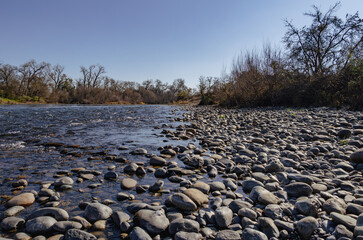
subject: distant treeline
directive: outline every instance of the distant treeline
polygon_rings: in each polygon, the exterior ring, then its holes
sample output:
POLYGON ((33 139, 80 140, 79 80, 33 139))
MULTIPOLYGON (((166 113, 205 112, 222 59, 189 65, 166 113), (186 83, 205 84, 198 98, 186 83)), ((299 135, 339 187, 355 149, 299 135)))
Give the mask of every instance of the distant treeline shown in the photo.
POLYGON ((284 20, 287 30, 283 39, 284 49, 277 49, 266 43, 261 52, 251 51, 240 55, 234 62, 231 73, 218 78, 204 77, 200 78, 199 88, 202 99, 200 104, 218 104, 228 106, 333 106, 337 107, 348 106, 354 109, 363 109, 363 103, 363 45, 362 41, 363 37, 362 20, 357 13, 353 15, 346 14, 345 21, 334 15, 340 4, 338 2, 325 13, 314 6, 313 11, 305 14, 313 19, 311 25, 300 28, 295 27, 290 21, 284 20))
MULTIPOLYGON (((324 13, 318 8, 314 6, 313 11, 304 14, 313 19, 311 25, 300 28, 295 27, 291 21, 285 20, 285 25, 287 30, 283 39, 284 48, 282 49, 266 44, 261 51, 249 51, 240 55, 234 62, 230 73, 226 73, 219 77, 207 77, 201 76, 199 80, 199 90, 200 104, 218 104, 224 106, 237 106, 241 107, 262 106, 331 106, 340 107, 347 106, 353 109, 363 109, 363 20, 359 17, 358 12, 353 15, 347 14, 344 20, 334 15, 341 3, 337 3, 324 13)), ((18 67, 6 64, 0 64, 0 97, 25 101, 43 101, 53 103, 91 103, 95 104, 110 103, 172 103, 176 101, 185 101, 196 95, 194 90, 186 86, 184 79, 177 79, 170 85, 159 80, 146 80, 142 84, 125 81, 118 81, 106 76, 105 68, 99 64, 80 68, 81 77, 77 79, 72 79, 64 73, 64 67, 60 65, 51 66, 47 63, 37 63, 32 60, 18 67)))
POLYGON ((37 63, 34 59, 19 66, 14 66, 7 64, 0 64, 0 97, 15 100, 19 102, 30 102, 63 103, 97 104, 112 103, 117 103, 138 104, 142 103, 151 104, 159 104, 172 103, 176 101, 184 101, 190 97, 192 93, 192 89, 187 87, 183 79, 177 79, 170 85, 159 80, 147 80, 140 84, 128 81, 118 81, 105 75, 105 68, 100 65, 92 65, 88 67, 80 67, 81 77, 77 79, 72 79, 64 73, 64 67, 60 65, 53 65, 43 62, 37 63))

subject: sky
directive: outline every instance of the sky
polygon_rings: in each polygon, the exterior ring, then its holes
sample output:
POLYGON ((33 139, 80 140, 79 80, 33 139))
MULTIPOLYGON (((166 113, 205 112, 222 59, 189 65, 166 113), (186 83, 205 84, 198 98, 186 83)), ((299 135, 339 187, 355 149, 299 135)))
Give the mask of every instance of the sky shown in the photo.
MULTIPOLYGON (((281 40, 285 32, 284 19, 291 20, 298 27, 310 24, 310 18, 302 14, 311 10, 314 4, 325 11, 337 1, 323 0, 201 0, 66 0, 59 1, 42 0, 0 0, 0 63, 9 64, 18 66, 32 59, 38 61, 64 65, 66 74, 75 79, 81 77, 80 66, 99 64, 105 67, 106 75, 117 80, 140 82, 149 79, 158 79, 169 83, 178 78, 183 78, 189 87, 196 87, 200 76, 220 76, 224 70, 228 73, 235 58, 241 53, 250 50, 259 50, 266 41, 277 47, 283 46, 281 40)), ((347 13, 352 14, 358 11, 362 18, 363 0, 342 0, 338 15, 342 17, 347 13)))

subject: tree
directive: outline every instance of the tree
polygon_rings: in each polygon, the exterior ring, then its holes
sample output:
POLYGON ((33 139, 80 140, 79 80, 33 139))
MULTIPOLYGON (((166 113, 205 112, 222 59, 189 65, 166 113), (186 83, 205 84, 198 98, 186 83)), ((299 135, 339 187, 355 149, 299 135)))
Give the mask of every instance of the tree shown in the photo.
POLYGON ((106 72, 104 67, 100 65, 91 65, 87 68, 81 65, 81 72, 83 76, 82 77, 80 80, 81 81, 81 85, 86 89, 99 87, 100 86, 102 81, 104 78, 103 74, 107 73, 106 72))
POLYGON ((2 88, 4 89, 3 96, 10 98, 12 98, 13 97, 15 93, 14 92, 17 82, 17 68, 14 66, 7 64, 3 64, 5 65, 0 64, 0 85, 4 85, 2 88))
POLYGON ((34 93, 39 91, 39 88, 35 91, 31 91, 32 85, 32 84, 37 85, 37 89, 40 85, 43 87, 46 87, 46 83, 43 82, 45 73, 44 69, 45 70, 49 65, 49 63, 42 62, 38 64, 35 60, 30 60, 30 61, 22 65, 18 69, 18 70, 20 74, 20 82, 18 90, 18 95, 31 95, 34 93))
POLYGON ((293 64, 306 74, 314 78, 322 77, 333 72, 339 73, 345 68, 354 56, 362 58, 362 44, 363 36, 362 19, 359 17, 358 12, 353 15, 345 15, 345 21, 334 15, 341 3, 337 3, 324 13, 317 7, 313 5, 313 12, 303 14, 312 18, 312 23, 309 27, 305 26, 299 29, 293 25, 291 21, 285 20, 287 31, 283 39, 289 53, 289 57, 293 60, 293 64))
POLYGON ((55 91, 59 90, 63 85, 65 82, 67 78, 66 74, 62 73, 64 72, 64 67, 58 64, 56 65, 48 68, 47 71, 47 75, 49 79, 53 82, 53 86, 55 91))

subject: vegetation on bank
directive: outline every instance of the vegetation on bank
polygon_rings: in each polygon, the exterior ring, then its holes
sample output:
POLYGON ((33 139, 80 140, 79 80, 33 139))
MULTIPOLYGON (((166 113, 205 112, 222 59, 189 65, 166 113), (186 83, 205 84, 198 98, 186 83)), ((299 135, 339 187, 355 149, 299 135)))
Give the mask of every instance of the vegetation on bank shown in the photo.
POLYGON ((318 8, 314 6, 313 11, 304 14, 312 19, 311 25, 300 28, 295 27, 291 21, 285 20, 286 32, 283 39, 284 49, 273 48, 270 44, 266 44, 261 52, 251 51, 240 55, 234 62, 231 73, 219 78, 201 77, 199 86, 201 97, 201 104, 218 104, 226 106, 333 106, 337 107, 348 106, 354 109, 363 109, 363 61, 362 57, 363 49, 363 35, 362 20, 357 13, 351 15, 347 14, 344 20, 334 15, 340 4, 338 2, 325 13, 318 8))
POLYGON ((192 89, 186 86, 184 79, 177 79, 171 84, 164 83, 159 80, 146 80, 142 84, 126 81, 118 81, 107 76, 104 66, 94 65, 80 68, 81 77, 77 79, 72 79, 64 73, 64 67, 43 62, 39 63, 33 60, 18 66, 0 63, 0 103, 66 103, 99 104, 109 103, 118 104, 165 104, 179 102, 183 103, 193 101, 198 97, 201 105, 216 104, 224 106, 239 106, 243 107, 262 106, 333 106, 337 107, 348 106, 353 109, 363 109, 363 32, 362 21, 357 12, 353 15, 347 14, 344 20, 334 15, 341 4, 337 3, 324 13, 318 8, 314 6, 312 12, 304 14, 312 19, 311 25, 298 28, 289 21, 285 20, 286 32, 283 40, 284 48, 280 49, 267 44, 263 47, 262 51, 249 51, 242 54, 234 61, 231 72, 220 77, 200 77, 198 91, 192 89))

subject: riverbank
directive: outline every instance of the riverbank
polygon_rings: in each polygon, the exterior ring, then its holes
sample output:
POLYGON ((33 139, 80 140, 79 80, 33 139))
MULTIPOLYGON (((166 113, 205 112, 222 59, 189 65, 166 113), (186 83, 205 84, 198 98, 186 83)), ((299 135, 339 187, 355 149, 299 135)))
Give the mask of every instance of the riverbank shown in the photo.
MULTIPOLYGON (((4 232, 1 236, 27 240, 31 236, 41 239, 45 236, 58 239, 64 236, 68 239, 116 239, 128 237, 132 239, 236 239, 320 239, 359 238, 363 233, 363 195, 362 182, 363 158, 362 154, 363 112, 339 111, 322 108, 312 109, 224 109, 209 107, 185 107, 187 112, 171 119, 176 125, 165 124, 153 127, 160 139, 157 149, 124 145, 119 147, 119 151, 126 151, 125 155, 112 155, 100 148, 90 149, 53 142, 44 143, 45 149, 55 149, 63 154, 72 153, 76 149, 88 158, 89 164, 65 169, 60 169, 53 175, 54 181, 38 182, 38 189, 28 189, 28 183, 32 182, 32 176, 20 176, 16 179, 6 179, 1 183, 10 187, 16 196, 7 202, 8 196, 2 196, 1 206, 7 208, 2 217, 1 227, 4 232), (94 190, 107 192, 115 188, 121 192, 102 198, 87 193, 94 190), (71 194, 77 206, 68 209, 69 202, 62 200, 71 194), (11 230, 16 233, 4 233, 11 230)), ((72 160, 62 157, 64 162, 72 160)))

